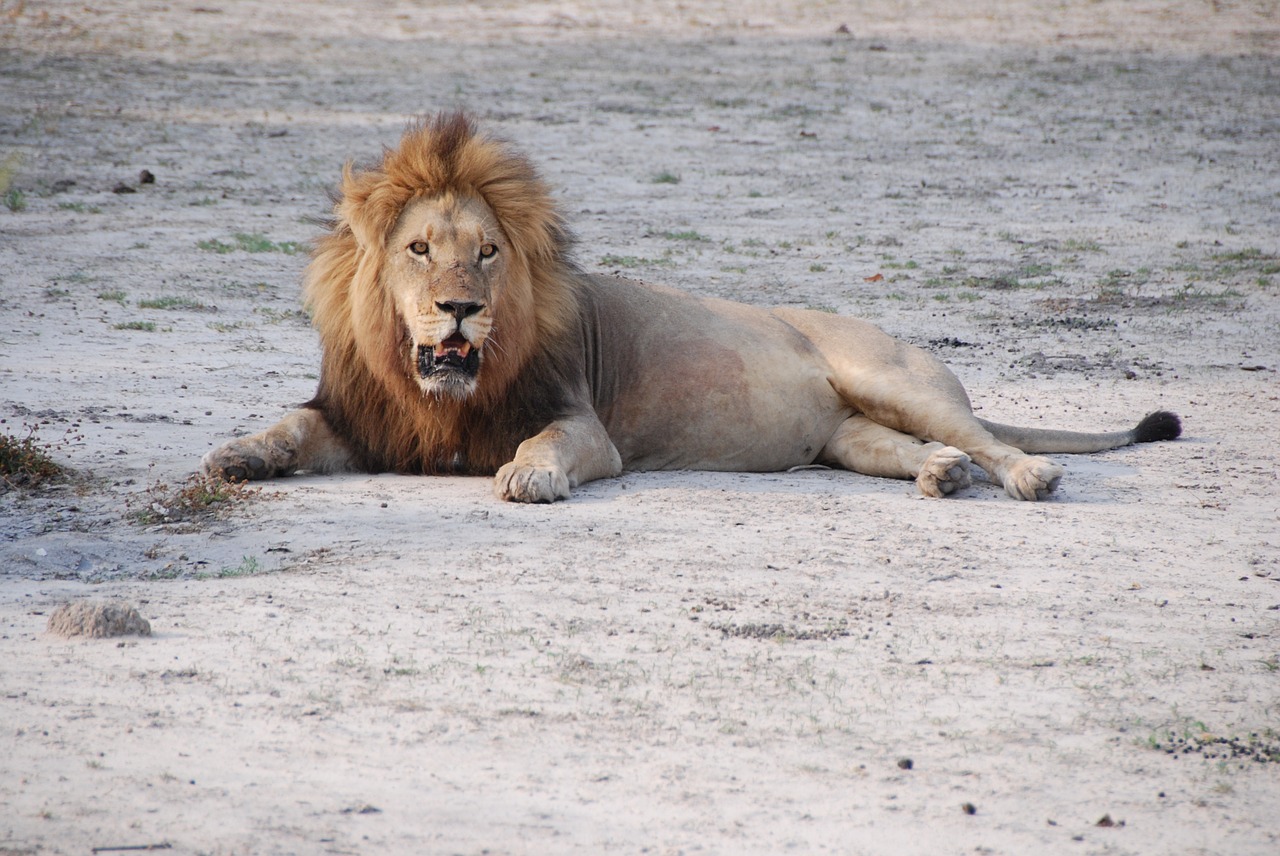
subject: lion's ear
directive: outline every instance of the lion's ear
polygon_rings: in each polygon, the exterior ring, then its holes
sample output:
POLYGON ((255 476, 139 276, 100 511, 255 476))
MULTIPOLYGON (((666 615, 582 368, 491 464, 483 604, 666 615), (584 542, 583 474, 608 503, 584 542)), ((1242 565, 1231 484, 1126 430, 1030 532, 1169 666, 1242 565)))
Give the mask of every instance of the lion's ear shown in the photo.
POLYGON ((349 162, 344 169, 340 200, 335 210, 339 220, 350 228, 359 246, 366 251, 384 251, 387 237, 394 226, 405 203, 403 189, 390 185, 382 173, 375 170, 356 172, 349 162))

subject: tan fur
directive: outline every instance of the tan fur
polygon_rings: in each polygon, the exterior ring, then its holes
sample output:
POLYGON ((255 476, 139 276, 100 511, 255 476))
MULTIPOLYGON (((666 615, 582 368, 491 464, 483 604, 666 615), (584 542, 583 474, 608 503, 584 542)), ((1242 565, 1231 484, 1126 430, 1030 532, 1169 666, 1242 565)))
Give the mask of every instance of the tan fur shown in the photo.
POLYGON ((581 273, 568 258, 568 235, 546 187, 523 156, 479 132, 463 116, 443 116, 414 128, 372 168, 345 168, 333 229, 318 242, 304 290, 324 351, 316 398, 266 432, 229 442, 205 455, 205 470, 237 478, 268 478, 300 470, 495 473, 495 492, 505 500, 548 501, 565 498, 576 484, 631 469, 778 470, 818 461, 873 475, 914 479, 925 495, 944 496, 969 485, 971 457, 1014 498, 1038 500, 1055 489, 1063 468, 1011 445, 1016 441, 1039 452, 1092 451, 1177 435, 1177 417, 1161 413, 1160 428, 1097 434, 1018 429, 975 419, 961 383, 939 361, 860 320, 800 310, 767 310, 689 295, 656 286, 581 273))

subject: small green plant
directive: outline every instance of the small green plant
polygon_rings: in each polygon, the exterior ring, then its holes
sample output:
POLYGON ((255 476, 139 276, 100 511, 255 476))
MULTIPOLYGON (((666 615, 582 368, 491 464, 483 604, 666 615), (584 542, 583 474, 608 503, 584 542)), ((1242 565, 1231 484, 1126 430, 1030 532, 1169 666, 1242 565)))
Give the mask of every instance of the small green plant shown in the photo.
POLYGON ((15 152, 6 156, 0 164, 0 195, 3 195, 6 205, 10 211, 19 212, 25 208, 25 194, 19 189, 12 187, 12 182, 22 162, 22 155, 15 152))
POLYGON ((193 474, 184 483, 174 486, 158 481, 134 498, 126 501, 126 511, 130 518, 143 525, 195 521, 218 518, 229 510, 258 496, 262 490, 245 482, 227 480, 215 475, 193 474))
POLYGON ((126 305, 127 294, 121 290, 110 290, 97 293, 97 297, 99 300, 119 302, 122 306, 126 305))
POLYGON ((651 183, 660 184, 678 184, 681 180, 680 176, 668 171, 664 171, 654 175, 651 179, 651 183))
POLYGON ((674 264, 670 259, 654 259, 631 256, 621 256, 610 254, 601 257, 600 264, 606 267, 617 268, 633 268, 649 266, 668 267, 674 264))
POLYGON ((825 272, 827 269, 826 265, 819 263, 812 263, 809 267, 809 271, 817 273, 825 272))
POLYGON ((666 231, 661 233, 660 236, 669 240, 675 240, 699 242, 706 242, 710 240, 707 237, 694 230, 688 230, 686 231, 666 231))
POLYGON ((197 247, 203 250, 210 251, 220 254, 225 254, 237 251, 255 253, 278 252, 291 255, 301 252, 303 248, 299 242, 287 241, 275 243, 260 233, 235 233, 230 243, 215 239, 197 242, 197 247))
POLYGON ((305 326, 310 324, 311 320, 307 312, 295 309, 279 310, 268 307, 254 307, 254 314, 262 317, 269 324, 276 325, 287 323, 293 323, 305 326))
POLYGON ((22 162, 22 155, 16 152, 6 156, 0 163, 0 194, 7 194, 10 190, 13 179, 17 172, 22 162))
POLYGON ((130 321, 114 324, 112 329, 128 331, 133 331, 154 332, 156 328, 155 322, 146 321, 130 321))
POLYGON ((233 566, 224 566, 216 572, 196 574, 196 579, 202 580, 209 579, 219 579, 252 576, 262 572, 261 565, 256 557, 248 556, 243 556, 239 565, 233 566))
MULTIPOLYGON (((23 426, 26 430, 25 436, 18 436, 0 430, 0 492, 16 488, 28 488, 66 476, 66 470, 52 459, 53 446, 37 440, 37 426, 23 426)), ((67 436, 64 441, 79 438, 67 436)))
POLYGON ((1225 262, 1245 262, 1261 260, 1265 257, 1260 248, 1252 247, 1238 251, 1211 255, 1211 257, 1214 261, 1225 262))
POLYGON ((191 298, 176 296, 162 296, 154 298, 146 298, 139 300, 138 307, 146 309, 179 310, 204 311, 211 311, 212 307, 191 298))

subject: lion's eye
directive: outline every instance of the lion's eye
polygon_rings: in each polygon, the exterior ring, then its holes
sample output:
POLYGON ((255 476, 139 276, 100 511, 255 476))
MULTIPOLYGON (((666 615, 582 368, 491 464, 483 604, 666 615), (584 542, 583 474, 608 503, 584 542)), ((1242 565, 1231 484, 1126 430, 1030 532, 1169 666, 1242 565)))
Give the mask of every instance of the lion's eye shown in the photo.
POLYGON ((416 255, 425 256, 429 254, 429 247, 426 241, 414 241, 409 246, 409 250, 416 255))
POLYGON ((497 254, 498 250, 497 246, 492 243, 484 243, 480 249, 480 255, 482 259, 489 259, 493 257, 497 254))

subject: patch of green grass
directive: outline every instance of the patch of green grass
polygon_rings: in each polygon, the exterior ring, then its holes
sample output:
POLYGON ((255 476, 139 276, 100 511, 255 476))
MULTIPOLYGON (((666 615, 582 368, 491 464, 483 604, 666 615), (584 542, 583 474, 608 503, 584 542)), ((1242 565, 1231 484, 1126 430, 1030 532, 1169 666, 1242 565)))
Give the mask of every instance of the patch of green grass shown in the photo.
POLYGON ((26 197, 22 190, 16 188, 12 188, 6 192, 4 198, 6 207, 12 212, 17 213, 26 209, 26 197))
POLYGON ((675 265, 671 259, 652 259, 643 257, 623 256, 608 254, 601 258, 600 264, 606 267, 615 268, 634 268, 651 266, 668 267, 675 265))
POLYGON ((764 194, 757 190, 748 190, 747 197, 750 198, 761 198, 764 194))
POLYGON ((97 298, 101 300, 118 302, 122 306, 126 306, 127 296, 123 290, 110 290, 97 293, 97 298))
POLYGON ((1260 248, 1252 247, 1237 251, 1225 253, 1215 254, 1210 257, 1215 261, 1222 262, 1246 262, 1259 260, 1272 257, 1264 255, 1260 248))
POLYGON ((1069 239, 1064 242, 1062 246, 1064 250, 1072 252, 1100 252, 1102 248, 1098 242, 1091 240, 1085 240, 1069 239))
POLYGON ((244 556, 238 566, 225 566, 213 573, 200 573, 195 576, 196 580, 220 579, 252 576, 262 572, 261 566, 256 557, 244 556))
POLYGON ((1176 303, 1194 303, 1225 304, 1240 300, 1244 295, 1236 289, 1226 288, 1219 290, 1210 290, 1188 285, 1182 287, 1171 296, 1171 300, 1176 303))
POLYGON ((274 242, 260 233, 235 233, 230 243, 215 239, 197 242, 197 248, 221 254, 225 254, 237 251, 252 253, 279 252, 288 255, 297 254, 304 249, 299 242, 288 241, 280 242, 274 242))
POLYGON ((253 324, 243 321, 237 321, 233 322, 211 322, 207 324, 208 327, 220 333, 225 333, 240 329, 251 328, 253 324))
POLYGON ((305 311, 293 309, 279 310, 268 307, 254 307, 254 314, 263 317, 269 324, 276 325, 287 323, 295 323, 305 326, 310 324, 310 317, 305 311))
POLYGON ((1097 284, 1097 300, 1104 302, 1123 298, 1127 293, 1130 287, 1143 285, 1147 280, 1146 276, 1140 271, 1136 272, 1123 269, 1113 269, 1097 284))
POLYGON ((826 265, 819 263, 813 263, 809 265, 809 271, 817 273, 828 271, 826 265))
POLYGON ((194 299, 180 296, 162 296, 153 298, 145 298, 138 301, 138 307, 145 309, 178 310, 205 311, 210 311, 214 308, 194 299))
POLYGON ((708 242, 710 239, 696 231, 691 230, 685 231, 667 231, 660 233, 660 237, 670 240, 674 240, 700 242, 708 242))
POLYGON ((156 326, 154 322, 146 321, 129 321, 115 324, 112 328, 117 330, 134 331, 155 332, 156 326))
POLYGON ((965 289, 987 289, 999 291, 1016 290, 1025 287, 1016 277, 1008 274, 987 277, 979 277, 971 276, 964 279, 961 284, 965 289))
POLYGON ((660 184, 679 184, 682 178, 678 175, 667 171, 663 171, 650 178, 651 183, 660 184))
POLYGON ((6 156, 0 163, 0 194, 7 194, 11 187, 13 179, 16 175, 22 161, 22 154, 15 152, 6 156))
POLYGON ((96 206, 89 206, 82 202, 60 202, 57 206, 58 210, 70 211, 78 213, 89 213, 96 214, 101 213, 101 209, 96 206))

